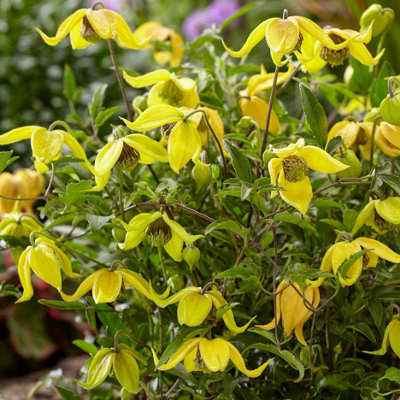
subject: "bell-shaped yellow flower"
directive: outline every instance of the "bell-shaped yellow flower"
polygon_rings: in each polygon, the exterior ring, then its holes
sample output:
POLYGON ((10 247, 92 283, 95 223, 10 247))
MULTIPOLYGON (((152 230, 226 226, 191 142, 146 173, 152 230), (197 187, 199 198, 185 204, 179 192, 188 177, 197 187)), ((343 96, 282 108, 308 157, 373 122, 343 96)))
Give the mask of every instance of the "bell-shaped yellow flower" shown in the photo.
POLYGON ((154 85, 150 91, 147 100, 148 106, 151 106, 161 104, 168 104, 174 106, 180 106, 192 108, 196 107, 200 101, 197 91, 197 86, 195 81, 186 77, 179 77, 165 69, 160 69, 140 76, 135 77, 130 75, 125 72, 123 74, 125 81, 134 88, 140 88, 154 85))
POLYGON ((358 215, 351 233, 352 237, 364 224, 371 227, 379 234, 383 234, 394 228, 396 225, 400 224, 400 198, 394 197, 389 197, 384 200, 374 200, 369 202, 361 211, 358 215))
POLYGON ((146 238, 150 241, 153 246, 159 247, 163 247, 170 256, 177 262, 182 261, 182 257, 183 243, 192 244, 198 239, 204 237, 203 235, 189 235, 183 227, 175 221, 169 218, 168 216, 158 211, 152 214, 146 213, 139 214, 132 218, 128 224, 120 220, 127 232, 124 243, 118 245, 121 249, 128 250, 136 247, 146 238))
POLYGON ((67 145, 77 158, 84 160, 81 165, 92 172, 92 167, 88 160, 85 152, 79 143, 70 133, 63 130, 56 129, 50 131, 43 127, 37 126, 25 126, 23 127, 17 128, 0 135, 0 145, 4 145, 14 143, 23 140, 30 139, 33 154, 35 161, 35 166, 39 172, 45 172, 49 167, 46 165, 60 158, 63 145, 67 145))
MULTIPOLYGON (((400 254, 398 254, 382 243, 376 240, 364 237, 360 237, 351 242, 344 241, 336 243, 328 249, 323 258, 321 264, 320 269, 325 272, 333 272, 337 275, 342 286, 348 286, 352 285, 357 281, 361 274, 363 267, 368 268, 376 267, 379 257, 393 263, 400 263, 400 254), (359 257, 345 272, 343 277, 340 267, 343 263, 362 250, 368 250, 368 252, 359 257)), ((325 278, 323 277, 313 281, 309 280, 306 282, 315 287, 319 286, 324 282, 325 278)))
POLYGON ((171 51, 164 49, 159 49, 155 46, 149 44, 147 47, 153 49, 154 53, 154 59, 158 64, 163 65, 168 63, 173 67, 179 66, 183 57, 184 49, 184 42, 182 37, 174 30, 164 26, 157 22, 146 22, 138 27, 135 32, 135 36, 144 40, 150 37, 153 39, 171 46, 171 51))
POLYGON ((265 37, 270 50, 273 62, 278 66, 283 66, 282 58, 286 54, 288 54, 300 47, 303 36, 308 34, 322 42, 328 48, 334 50, 339 50, 345 47, 347 43, 342 43, 336 44, 324 30, 311 20, 301 16, 291 16, 286 19, 276 18, 271 18, 261 23, 251 32, 242 48, 237 51, 232 51, 222 42, 225 48, 232 57, 241 57, 246 55, 265 37))
POLYGON ((387 326, 385 330, 383 339, 382 346, 379 350, 373 351, 362 351, 365 353, 380 356, 386 354, 389 344, 396 355, 400 358, 400 315, 395 315, 392 320, 387 326))
POLYGON ((259 377, 267 366, 272 360, 266 362, 256 369, 252 370, 247 370, 242 356, 235 346, 234 346, 226 340, 221 338, 207 339, 203 337, 187 339, 170 358, 167 363, 160 365, 157 356, 153 349, 153 354, 154 362, 158 370, 163 371, 174 368, 179 362, 184 361, 184 365, 187 372, 197 371, 210 372, 225 371, 230 359, 237 369, 244 374, 252 378, 259 377))
MULTIPOLYGON (((13 198, 33 198, 38 196, 43 192, 45 183, 43 175, 34 170, 28 169, 21 169, 23 170, 18 170, 13 174, 6 172, 0 173, 0 195, 13 198)), ((0 197, 0 214, 6 214, 11 212, 15 206, 16 200, 5 199, 0 197)), ((32 207, 35 201, 36 200, 19 200, 19 209, 23 210, 28 213, 35 214, 32 207)))
POLYGON ((375 134, 375 142, 378 147, 387 155, 392 158, 400 156, 400 126, 395 125, 385 122, 381 122, 378 127, 375 134))
POLYGON ((355 151, 358 146, 359 147, 364 157, 368 160, 370 159, 371 145, 371 141, 373 122, 357 122, 346 120, 334 124, 329 132, 328 136, 327 143, 335 137, 340 135, 343 139, 343 145, 348 149, 353 148, 355 151))
POLYGON ((133 122, 121 118, 129 128, 141 132, 145 132, 163 126, 168 126, 168 158, 170 166, 174 172, 179 173, 180 169, 184 166, 191 160, 196 164, 205 165, 200 160, 200 153, 202 149, 201 139, 196 127, 196 123, 190 118, 185 121, 185 112, 167 104, 160 104, 148 108, 133 122))
POLYGON ((142 389, 139 385, 140 377, 139 367, 137 361, 146 364, 146 358, 136 351, 124 344, 118 344, 118 351, 112 348, 104 348, 98 351, 91 362, 88 373, 86 383, 77 381, 77 383, 86 389, 93 389, 102 383, 108 376, 112 369, 116 378, 122 387, 132 393, 137 393, 142 389))
POLYGON ((350 54, 357 59, 360 63, 368 66, 372 66, 378 63, 384 52, 384 49, 375 57, 372 56, 365 44, 368 44, 371 38, 373 24, 371 24, 368 30, 363 34, 353 30, 343 30, 335 28, 325 29, 324 30, 332 41, 337 44, 341 44, 346 43, 346 46, 339 49, 333 49, 327 46, 317 38, 310 35, 304 35, 300 51, 295 52, 302 65, 304 71, 311 72, 316 72, 323 68, 326 62, 334 66, 341 65, 350 54))
POLYGON ((123 282, 125 288, 132 287, 149 299, 156 302, 160 301, 161 302, 168 296, 170 288, 168 287, 166 291, 163 294, 159 295, 155 293, 151 286, 142 276, 135 272, 124 268, 115 270, 111 270, 106 268, 103 268, 90 275, 83 281, 72 295, 68 295, 61 291, 60 294, 65 301, 74 301, 85 295, 88 291, 92 290, 93 297, 96 303, 107 303, 112 302, 117 298, 120 293, 123 282))
POLYGON ((114 166, 124 169, 133 169, 138 163, 151 164, 159 161, 168 162, 168 154, 166 150, 161 144, 146 136, 141 134, 132 134, 112 141, 102 148, 98 154, 95 161, 94 170, 96 185, 92 190, 100 190, 104 188, 110 176, 111 171, 114 166))
MULTIPOLYGON (((308 209, 313 194, 311 184, 308 175, 308 169, 310 168, 318 172, 327 173, 336 173, 349 167, 332 157, 326 151, 314 146, 304 146, 304 139, 301 138, 294 144, 282 149, 274 149, 273 151, 279 157, 269 160, 268 167, 272 185, 280 187, 284 189, 280 194, 281 198, 287 203, 292 206, 305 215, 308 209)), ((271 192, 271 198, 277 195, 277 191, 271 192)))
POLYGON ((320 299, 320 295, 319 288, 308 286, 304 293, 297 283, 293 283, 298 292, 290 285, 283 280, 278 286, 276 291, 281 293, 277 294, 276 303, 276 317, 269 323, 265 325, 257 325, 257 327, 268 330, 274 329, 275 325, 279 323, 281 316, 286 337, 289 337, 294 329, 297 340, 305 346, 308 346, 303 335, 303 326, 313 313, 305 304, 304 299, 315 308, 318 306, 320 299))
POLYGON ((151 37, 144 38, 138 37, 135 33, 131 31, 125 20, 117 13, 111 10, 102 8, 94 10, 90 8, 88 9, 80 9, 76 11, 62 22, 57 31, 55 37, 48 36, 38 28, 34 28, 38 31, 45 43, 51 46, 55 46, 69 34, 71 45, 73 49, 84 49, 90 44, 96 44, 103 40, 111 39, 115 39, 121 47, 136 49, 141 49, 145 47, 151 38, 151 37))
POLYGON ((23 289, 23 294, 17 303, 29 300, 33 294, 33 290, 31 282, 31 270, 42 280, 55 288, 60 292, 62 284, 62 279, 60 267, 66 275, 72 278, 78 277, 81 275, 73 272, 70 260, 64 252, 58 248, 54 242, 45 238, 38 238, 33 245, 26 248, 22 253, 19 259, 18 266, 18 272, 23 289))

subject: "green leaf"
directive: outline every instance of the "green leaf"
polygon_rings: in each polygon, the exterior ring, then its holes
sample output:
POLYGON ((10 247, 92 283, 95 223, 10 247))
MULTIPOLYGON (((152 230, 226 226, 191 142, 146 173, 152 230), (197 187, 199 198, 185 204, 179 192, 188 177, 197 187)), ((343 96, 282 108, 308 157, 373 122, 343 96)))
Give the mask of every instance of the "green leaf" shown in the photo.
POLYGON ((227 304, 220 308, 216 311, 215 312, 215 317, 218 319, 220 319, 222 316, 224 314, 229 310, 233 308, 239 304, 241 304, 237 302, 235 302, 227 304))
POLYGON ((371 103, 373 107, 378 107, 383 99, 387 96, 388 92, 388 78, 391 76, 397 75, 389 62, 385 60, 382 65, 379 71, 378 77, 372 83, 370 89, 370 95, 371 103))
POLYGON ((247 182, 252 182, 252 174, 249 160, 244 156, 243 152, 239 149, 231 142, 227 140, 224 140, 225 148, 231 157, 232 165, 235 171, 239 178, 247 182))
POLYGON ((327 150, 326 151, 331 154, 335 152, 338 148, 342 146, 344 142, 342 136, 336 136, 330 140, 327 146, 327 150))
POLYGON ((350 258, 343 261, 338 270, 339 273, 345 278, 348 271, 358 259, 371 250, 369 249, 364 249, 352 255, 350 258))
POLYGON ((208 226, 205 232, 205 236, 217 229, 220 230, 225 230, 233 232, 239 235, 244 239, 246 239, 248 234, 251 231, 247 228, 245 228, 237 222, 233 220, 226 219, 222 219, 214 222, 209 225, 208 226))
POLYGON ((68 302, 56 300, 48 300, 42 299, 38 301, 40 302, 39 303, 48 307, 49 307, 62 310, 64 310, 85 309, 85 305, 83 303, 76 301, 72 302, 68 302))
POLYGON ((345 226, 340 222, 336 220, 330 219, 321 219, 320 222, 322 222, 334 227, 335 228, 339 230, 344 231, 346 230, 345 226))
POLYGON ((58 193, 61 200, 65 203, 65 207, 68 208, 69 206, 87 201, 98 201, 99 197, 91 194, 87 194, 87 192, 92 186, 92 180, 83 180, 76 183, 69 183, 66 188, 66 193, 56 189, 54 192, 58 193))
POLYGON ((247 13, 255 8, 260 6, 261 2, 256 2, 244 6, 237 11, 232 15, 229 17, 221 24, 220 29, 222 31, 235 21, 247 13))
POLYGON ((359 322, 353 325, 349 325, 350 328, 352 328, 361 333, 365 336, 373 343, 377 342, 376 341, 375 337, 372 330, 371 329, 366 323, 362 322, 359 322))
POLYGON ((353 228, 354 225, 357 218, 358 213, 354 210, 350 209, 346 209, 343 214, 343 222, 347 232, 350 232, 353 228))
POLYGON ((92 343, 89 343, 83 340, 81 340, 77 339, 72 342, 73 344, 82 350, 92 355, 94 355, 96 354, 98 350, 96 346, 92 343))
POLYGON ((82 400, 82 398, 74 393, 70 390, 62 387, 60 386, 53 385, 53 387, 54 389, 61 398, 63 400, 82 400))
POLYGON ((371 300, 369 303, 369 308, 374 322, 378 329, 381 329, 383 322, 384 311, 383 307, 381 303, 375 300, 371 300))
POLYGON ((303 107, 305 113, 307 118, 307 121, 310 127, 312 134, 321 145, 321 147, 324 147, 327 138, 328 130, 328 123, 326 115, 324 110, 322 106, 319 102, 317 98, 311 90, 304 83, 300 83, 300 89, 303 107))
POLYGON ((226 277, 234 279, 236 278, 240 278, 244 280, 248 279, 255 276, 254 272, 248 268, 242 267, 238 266, 240 267, 231 268, 220 273, 215 276, 215 279, 218 279, 226 277))
POLYGON ((293 214, 287 211, 286 211, 279 213, 274 216, 274 222, 281 222, 279 221, 291 223, 299 226, 304 229, 307 229, 316 232, 316 231, 315 227, 311 224, 309 217, 306 216, 302 217, 298 216, 300 215, 293 214))
POLYGON ((74 75, 72 70, 68 64, 66 64, 64 70, 64 89, 63 93, 67 99, 73 102, 75 101, 74 97, 76 89, 76 83, 74 75))
POLYGON ((14 152, 11 150, 9 151, 0 152, 0 173, 3 172, 4 169, 20 157, 17 156, 10 158, 14 152))
POLYGON ((385 375, 384 377, 390 380, 399 384, 400 384, 400 369, 393 367, 391 367, 386 370, 385 375))
POLYGON ((97 115, 101 110, 102 109, 105 98, 105 93, 108 85, 106 84, 102 84, 96 91, 92 99, 92 103, 88 105, 89 109, 89 113, 92 119, 95 120, 97 115))
POLYGON ((106 216, 99 216, 91 214, 87 214, 86 218, 92 230, 98 230, 111 219, 114 218, 114 215, 106 216))
POLYGON ((393 189, 395 190, 398 195, 400 195, 400 177, 396 175, 392 174, 385 173, 381 174, 377 174, 381 179, 393 189))
POLYGON ((114 114, 118 112, 121 108, 120 106, 113 106, 115 107, 108 108, 98 113, 95 119, 95 124, 96 128, 100 128, 107 120, 111 118, 114 114))

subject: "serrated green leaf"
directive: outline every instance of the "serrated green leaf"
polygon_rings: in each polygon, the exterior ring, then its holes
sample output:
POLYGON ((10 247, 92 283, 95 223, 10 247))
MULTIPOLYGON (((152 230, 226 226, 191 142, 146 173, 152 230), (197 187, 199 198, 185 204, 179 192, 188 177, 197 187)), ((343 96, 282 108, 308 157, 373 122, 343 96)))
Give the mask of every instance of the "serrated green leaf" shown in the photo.
POLYGON ((111 219, 114 218, 114 215, 106 216, 99 216, 91 214, 87 214, 86 218, 92 230, 98 230, 111 219))
POLYGON ((236 147, 233 143, 227 140, 224 140, 225 148, 231 157, 232 165, 238 177, 243 180, 247 182, 252 182, 252 174, 249 160, 245 156, 241 150, 236 147))
POLYGON ((102 84, 96 91, 92 99, 91 105, 90 103, 89 106, 89 113, 92 119, 95 120, 97 115, 101 110, 102 109, 105 97, 105 93, 108 86, 107 84, 102 84))
POLYGON ((395 190, 398 195, 400 195, 400 177, 396 175, 383 173, 384 174, 378 174, 377 176, 381 179, 393 189, 395 190))

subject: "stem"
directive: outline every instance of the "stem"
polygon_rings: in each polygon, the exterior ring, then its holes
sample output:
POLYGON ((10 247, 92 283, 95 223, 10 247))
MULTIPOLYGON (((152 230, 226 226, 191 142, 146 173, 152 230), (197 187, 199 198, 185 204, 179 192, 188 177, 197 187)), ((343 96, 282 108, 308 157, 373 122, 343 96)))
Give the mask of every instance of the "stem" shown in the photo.
POLYGON ((273 276, 273 294, 274 292, 273 300, 274 316, 274 320, 275 324, 274 325, 275 337, 276 343, 279 349, 280 349, 280 344, 278 336, 277 321, 277 304, 276 285, 276 269, 275 265, 277 265, 278 254, 277 241, 276 231, 276 227, 274 224, 272 227, 273 236, 274 250, 274 255, 273 276))
POLYGON ((218 284, 215 282, 208 282, 203 288, 200 292, 201 295, 204 295, 209 288, 213 286, 217 287, 218 289, 218 284))
POLYGON ((371 136, 371 140, 370 159, 370 164, 371 170, 373 167, 373 159, 375 143, 375 135, 377 124, 381 117, 380 113, 379 115, 376 116, 373 122, 373 124, 371 136))
POLYGON ((120 214, 122 215, 122 219, 125 223, 124 205, 123 204, 123 170, 121 169, 119 169, 119 208, 120 214))
POLYGON ((279 72, 279 66, 276 66, 270 95, 267 114, 266 123, 262 145, 260 156, 262 159, 262 156, 266 148, 269 131, 270 119, 271 121, 272 108, 274 100, 277 81, 278 76, 279 72))
POLYGON ((120 87, 123 98, 127 112, 128 116, 128 119, 132 122, 134 121, 132 110, 129 102, 127 96, 121 75, 119 69, 118 63, 116 57, 114 47, 112 42, 111 39, 107 40, 111 57, 114 67, 117 80, 120 87))
POLYGON ((125 267, 125 266, 123 262, 119 260, 114 260, 111 265, 110 268, 110 270, 111 272, 115 270, 116 265, 120 264, 124 269, 125 267))
POLYGON ((167 277, 165 267, 162 251, 161 247, 159 246, 158 248, 157 246, 159 258, 160 262, 160 264, 162 271, 165 283, 166 281, 167 283, 167 277))
POLYGON ((64 127, 67 132, 71 133, 71 129, 67 123, 63 121, 59 120, 58 120, 56 121, 55 121, 49 126, 48 131, 52 131, 58 125, 64 127))
POLYGON ((180 379, 182 378, 177 378, 177 379, 171 387, 167 392, 166 395, 167 400, 169 397, 174 391, 180 382, 180 379))
POLYGON ((288 78, 282 85, 279 90, 276 94, 276 97, 279 97, 284 90, 288 85, 299 70, 301 66, 300 62, 294 69, 288 78))

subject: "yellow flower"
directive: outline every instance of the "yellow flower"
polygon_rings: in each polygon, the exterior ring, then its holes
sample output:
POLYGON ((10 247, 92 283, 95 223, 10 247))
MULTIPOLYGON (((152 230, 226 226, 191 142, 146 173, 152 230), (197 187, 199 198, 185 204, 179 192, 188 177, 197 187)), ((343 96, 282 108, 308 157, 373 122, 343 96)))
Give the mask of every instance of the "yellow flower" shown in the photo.
POLYGON ((192 108, 196 107, 200 101, 197 91, 197 87, 195 81, 186 77, 179 78, 174 74, 165 69, 159 69, 140 76, 135 77, 130 75, 125 72, 123 74, 125 81, 134 88, 142 88, 142 87, 154 85, 149 93, 147 102, 150 107, 154 105, 167 104, 174 106, 180 106, 192 108))
POLYGON ((132 393, 138 393, 141 389, 139 385, 140 377, 140 373, 137 361, 144 363, 146 363, 146 358, 136 351, 124 344, 118 344, 118 351, 116 351, 112 348, 104 348, 98 351, 91 362, 88 373, 86 383, 77 381, 77 383, 86 389, 93 389, 102 383, 107 378, 112 368, 116 378, 122 387, 132 393))
POLYGON ((396 225, 400 224, 400 198, 393 197, 389 197, 384 200, 374 200, 369 202, 358 215, 353 229, 351 235, 353 236, 364 224, 371 227, 379 234, 383 234, 394 228, 396 225))
POLYGON ((319 305, 320 297, 319 288, 308 286, 304 293, 297 283, 293 283, 298 292, 290 285, 283 280, 277 287, 276 291, 281 293, 277 294, 276 303, 276 317, 269 323, 265 325, 257 325, 257 327, 268 330, 274 329, 275 325, 279 323, 281 316, 286 337, 289 337, 294 329, 297 340, 305 346, 308 346, 303 335, 303 326, 313 313, 305 304, 304 299, 308 301, 315 308, 319 305))
POLYGON ((106 268, 102 268, 87 277, 79 286, 73 295, 68 295, 61 291, 60 294, 65 301, 74 301, 82 297, 90 290, 96 303, 106 303, 113 302, 119 295, 123 283, 125 287, 132 287, 147 298, 156 302, 161 301, 169 295, 169 288, 161 295, 156 294, 148 282, 141 276, 135 272, 124 268, 113 271, 106 268))
MULTIPOLYGON (((361 274, 363 267, 368 268, 372 268, 376 267, 379 257, 391 262, 396 263, 400 263, 400 255, 396 253, 388 247, 376 240, 364 237, 360 237, 351 242, 340 242, 336 243, 328 249, 323 258, 321 264, 320 269, 325 272, 333 272, 337 275, 342 286, 348 286, 352 285, 357 281, 361 274), (345 272, 339 270, 341 265, 362 250, 369 250, 364 254, 351 264, 345 272)), ((325 278, 323 277, 313 281, 309 280, 306 282, 315 287, 319 286, 324 282, 325 278)))
MULTIPOLYGON (((201 293, 201 287, 188 287, 167 298, 158 301, 158 305, 163 308, 169 305, 179 302, 177 312, 178 316, 178 320, 181 325, 186 325, 192 327, 202 324, 211 311, 213 305, 217 310, 228 304, 221 293, 221 292, 215 289, 209 290, 202 294, 201 293)), ((227 310, 222 316, 226 326, 234 334, 239 334, 245 331, 255 317, 242 327, 237 327, 232 310, 227 310)))
POLYGON ((379 350, 373 351, 362 351, 365 353, 375 355, 382 355, 386 354, 388 348, 390 343, 392 349, 396 355, 400 358, 400 316, 394 315, 392 320, 387 326, 385 330, 383 339, 382 346, 379 350))
POLYGON ((147 108, 133 123, 123 118, 121 118, 130 129, 142 132, 148 131, 163 126, 168 126, 168 159, 172 170, 176 173, 192 159, 195 164, 204 165, 200 160, 200 153, 202 149, 201 140, 200 136, 197 130, 195 122, 190 118, 185 121, 185 113, 181 110, 166 104, 159 104, 147 108))
POLYGON ((157 22, 146 22, 138 27, 135 32, 135 37, 145 39, 149 37, 153 39, 170 45, 172 51, 164 49, 158 49, 156 45, 148 45, 147 48, 152 48, 154 52, 154 57, 157 63, 161 65, 168 63, 173 67, 179 66, 183 57, 184 49, 184 42, 181 36, 173 29, 165 27, 157 22))
POLYGON ((137 246, 146 238, 151 242, 153 246, 160 247, 164 247, 165 251, 177 262, 182 261, 182 257, 183 243, 192 244, 198 239, 204 237, 203 235, 189 235, 182 226, 175 221, 169 218, 168 216, 157 211, 154 214, 146 213, 139 214, 132 218, 128 224, 120 220, 127 232, 124 243, 118 245, 121 249, 128 250, 137 246))
POLYGON ((400 126, 390 124, 386 122, 381 122, 378 127, 375 134, 375 142, 378 147, 387 155, 392 158, 396 157, 400 155, 400 126))
POLYGON ((76 157, 85 161, 80 164, 91 172, 93 168, 87 159, 85 152, 79 143, 70 133, 63 130, 56 129, 50 131, 43 127, 37 126, 25 126, 23 127, 17 128, 0 135, 0 145, 4 145, 24 140, 30 139, 33 154, 35 161, 35 166, 39 172, 44 172, 48 169, 47 164, 57 160, 61 155, 62 148, 64 144, 70 148, 76 157))
POLYGON ((340 50, 346 46, 346 42, 337 44, 331 39, 327 32, 312 21, 304 17, 298 16, 291 16, 286 19, 276 18, 271 18, 261 23, 251 32, 242 48, 237 51, 232 51, 222 42, 225 48, 232 57, 241 57, 246 55, 265 37, 270 50, 273 62, 278 66, 281 66, 285 63, 281 61, 284 55, 292 52, 298 48, 301 44, 302 37, 308 34, 322 42, 328 48, 334 50, 340 50))
POLYGON ((33 294, 33 290, 31 282, 31 270, 42 280, 55 288, 60 292, 62 284, 62 279, 60 267, 66 275, 72 278, 78 277, 81 275, 73 272, 70 260, 63 251, 61 251, 53 241, 43 238, 38 238, 33 245, 26 248, 22 253, 19 259, 18 266, 18 272, 23 289, 23 294, 17 303, 29 300, 33 294))
POLYGON ((110 142, 100 150, 95 160, 94 171, 96 182, 96 186, 91 190, 100 190, 104 188, 110 176, 111 171, 114 166, 124 169, 133 169, 138 163, 149 164, 159 161, 168 162, 168 153, 161 144, 146 136, 141 134, 132 134, 110 142))
POLYGON ((266 362, 256 369, 252 370, 248 370, 245 365, 243 358, 237 348, 223 338, 208 339, 201 337, 186 340, 170 358, 167 363, 160 365, 157 356, 153 349, 153 358, 158 370, 163 371, 174 368, 179 362, 184 361, 184 365, 187 372, 197 371, 210 372, 225 371, 230 359, 237 369, 244 374, 252 378, 259 377, 267 366, 272 360, 266 362))
POLYGON ((370 159, 371 143, 372 130, 373 122, 357 122, 346 120, 334 124, 329 132, 328 136, 327 143, 335 137, 340 135, 343 139, 343 145, 348 149, 353 148, 355 151, 358 145, 364 157, 368 160, 370 159))
MULTIPOLYGON (((39 196, 43 192, 45 183, 43 175, 36 171, 28 169, 17 170, 14 174, 7 172, 0 173, 0 195, 15 198, 30 198, 39 196)), ((0 199, 0 214, 10 213, 13 209, 17 201, 1 198, 0 199)), ((22 200, 17 203, 19 203, 19 208, 25 210, 26 213, 35 214, 32 207, 35 201, 36 200, 22 200)))
POLYGON ((139 37, 131 31, 125 20, 116 12, 104 8, 95 10, 90 9, 80 9, 76 11, 62 22, 57 31, 55 37, 49 37, 39 29, 35 28, 38 31, 45 43, 51 46, 55 46, 70 33, 71 45, 73 49, 84 49, 90 44, 97 44, 102 40, 115 39, 121 47, 136 49, 141 49, 145 47, 151 38, 150 37, 143 39, 139 37))
POLYGON ((378 63, 384 52, 384 49, 374 58, 365 45, 369 43, 371 39, 372 29, 373 24, 371 24, 368 30, 363 34, 353 30, 343 30, 335 28, 325 29, 324 31, 333 42, 339 45, 346 44, 345 46, 339 49, 335 49, 325 45, 316 37, 312 37, 308 34, 304 35, 300 51, 295 52, 299 60, 302 64, 303 70, 309 72, 316 72, 323 68, 326 62, 334 66, 341 65, 350 54, 362 64, 372 66, 378 63))
MULTIPOLYGON (((336 173, 349 167, 335 159, 322 149, 314 146, 304 146, 304 139, 299 139, 296 143, 282 149, 273 149, 274 153, 279 157, 269 160, 268 167, 272 185, 281 187, 285 190, 280 191, 280 196, 285 202, 294 207, 304 215, 306 214, 313 194, 311 184, 308 175, 308 169, 310 168, 318 172, 327 173, 336 173)), ((271 193, 271 198, 277 196, 277 191, 271 193)))

